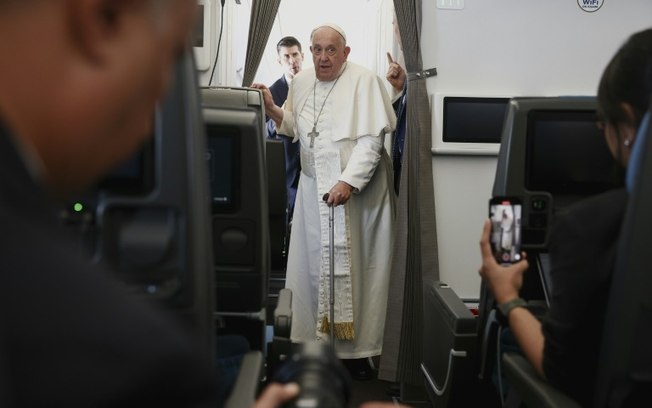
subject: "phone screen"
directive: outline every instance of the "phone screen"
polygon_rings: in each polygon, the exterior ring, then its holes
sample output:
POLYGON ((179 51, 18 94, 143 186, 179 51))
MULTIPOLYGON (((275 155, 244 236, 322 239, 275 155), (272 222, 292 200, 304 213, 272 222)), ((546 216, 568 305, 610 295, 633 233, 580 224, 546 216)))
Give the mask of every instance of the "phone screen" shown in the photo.
POLYGON ((503 264, 517 262, 521 260, 521 230, 522 208, 521 202, 518 198, 510 197, 494 197, 490 200, 489 211, 489 215, 492 227, 490 238, 493 252, 498 262, 503 264))

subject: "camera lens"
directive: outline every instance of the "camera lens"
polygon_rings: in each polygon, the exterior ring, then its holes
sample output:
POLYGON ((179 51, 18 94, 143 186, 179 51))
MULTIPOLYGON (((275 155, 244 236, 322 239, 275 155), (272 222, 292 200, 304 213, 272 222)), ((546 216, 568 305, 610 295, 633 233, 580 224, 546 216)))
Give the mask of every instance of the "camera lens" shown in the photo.
POLYGON ((314 341, 300 344, 297 350, 279 370, 274 377, 274 381, 282 383, 295 382, 300 386, 300 393, 297 398, 284 406, 291 408, 340 408, 348 406, 351 390, 351 379, 349 374, 337 357, 328 343, 314 341))

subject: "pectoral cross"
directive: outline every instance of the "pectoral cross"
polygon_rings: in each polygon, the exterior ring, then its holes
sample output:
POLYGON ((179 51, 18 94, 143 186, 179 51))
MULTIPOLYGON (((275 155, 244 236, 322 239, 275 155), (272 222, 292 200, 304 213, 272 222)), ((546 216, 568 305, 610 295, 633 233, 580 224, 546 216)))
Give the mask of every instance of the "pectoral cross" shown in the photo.
POLYGON ((310 142, 310 148, 313 148, 314 146, 314 139, 319 136, 319 132, 316 131, 316 127, 314 125, 312 129, 312 131, 306 136, 310 137, 311 141, 310 142))

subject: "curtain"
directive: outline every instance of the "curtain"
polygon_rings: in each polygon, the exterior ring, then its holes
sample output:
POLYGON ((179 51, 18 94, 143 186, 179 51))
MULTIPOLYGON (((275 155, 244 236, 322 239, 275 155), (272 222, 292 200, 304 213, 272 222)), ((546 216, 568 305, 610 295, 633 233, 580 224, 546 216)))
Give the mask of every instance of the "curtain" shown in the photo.
POLYGON ((423 69, 420 39, 422 16, 422 0, 393 0, 399 26, 408 77, 407 100, 407 132, 405 144, 398 208, 396 239, 393 256, 383 350, 380 366, 379 379, 419 386, 424 384, 419 369, 422 357, 423 293, 424 281, 431 281, 439 279, 431 146, 431 117, 424 75, 418 75, 423 69))
POLYGON ((242 86, 247 87, 252 84, 265 49, 281 0, 253 0, 250 21, 246 56, 242 86))

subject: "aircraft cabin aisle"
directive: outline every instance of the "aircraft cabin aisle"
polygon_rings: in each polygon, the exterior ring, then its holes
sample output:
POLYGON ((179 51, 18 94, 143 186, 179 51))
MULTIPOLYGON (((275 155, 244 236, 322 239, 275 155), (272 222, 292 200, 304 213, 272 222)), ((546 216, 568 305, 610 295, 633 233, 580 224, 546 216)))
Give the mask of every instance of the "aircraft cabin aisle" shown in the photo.
POLYGON ((47 405, 100 406, 149 405, 234 408, 319 407, 383 408, 474 407, 618 408, 652 406, 652 276, 648 262, 652 211, 652 0, 204 0, 190 1, 0 1, 0 229, 0 302, 0 407, 47 405), (261 401, 266 392, 276 393, 279 401, 261 401), (410 67, 402 83, 397 65, 410 67))

